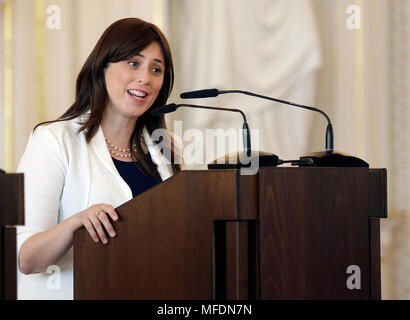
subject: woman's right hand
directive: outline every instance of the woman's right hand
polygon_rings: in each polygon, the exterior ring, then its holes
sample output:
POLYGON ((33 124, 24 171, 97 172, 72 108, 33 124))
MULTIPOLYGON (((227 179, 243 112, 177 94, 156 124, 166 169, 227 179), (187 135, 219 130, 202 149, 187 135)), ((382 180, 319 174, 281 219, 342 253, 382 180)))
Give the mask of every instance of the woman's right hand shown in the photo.
POLYGON ((115 237, 116 235, 115 231, 108 217, 109 217, 114 221, 118 221, 118 216, 115 211, 113 206, 106 204, 99 204, 97 205, 93 205, 85 210, 74 215, 70 218, 72 223, 74 224, 74 229, 76 230, 84 226, 94 241, 97 242, 101 241, 103 244, 107 244, 108 240, 104 228, 111 237, 115 237))

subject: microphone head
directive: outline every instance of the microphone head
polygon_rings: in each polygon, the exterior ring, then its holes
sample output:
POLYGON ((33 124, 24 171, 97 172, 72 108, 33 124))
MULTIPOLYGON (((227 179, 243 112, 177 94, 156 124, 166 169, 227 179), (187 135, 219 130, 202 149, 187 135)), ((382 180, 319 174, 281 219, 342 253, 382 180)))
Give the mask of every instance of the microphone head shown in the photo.
POLYGON ((156 116, 160 116, 164 114, 169 113, 176 111, 178 107, 175 103, 170 103, 172 104, 167 104, 167 105, 156 108, 151 111, 151 115, 156 116))
POLYGON ((204 89, 202 90, 192 91, 181 93, 180 96, 181 99, 189 99, 204 98, 215 97, 219 95, 219 90, 217 89, 204 89))

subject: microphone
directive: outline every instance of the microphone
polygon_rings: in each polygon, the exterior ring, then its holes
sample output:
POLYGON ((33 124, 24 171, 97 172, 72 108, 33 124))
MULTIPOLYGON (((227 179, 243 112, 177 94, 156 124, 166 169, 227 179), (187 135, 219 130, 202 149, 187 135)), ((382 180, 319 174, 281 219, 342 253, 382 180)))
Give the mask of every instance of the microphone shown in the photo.
POLYGON ((316 166, 325 166, 348 167, 369 167, 368 163, 358 158, 337 152, 334 152, 334 138, 333 127, 330 119, 325 112, 315 107, 295 103, 254 93, 247 91, 237 90, 202 89, 204 90, 200 90, 185 92, 180 94, 180 98, 185 99, 190 99, 216 97, 220 94, 234 93, 238 93, 273 101, 284 104, 317 112, 324 116, 328 124, 327 124, 325 140, 325 151, 311 153, 300 157, 300 159, 311 158, 316 166))
POLYGON ((219 95, 220 91, 217 89, 205 89, 201 90, 186 92, 180 94, 180 98, 185 99, 191 99, 202 98, 215 97, 219 95))
POLYGON ((176 104, 172 103, 170 104, 156 108, 151 111, 151 115, 155 116, 159 116, 164 114, 176 111, 178 107, 176 104))
POLYGON ((257 94, 251 92, 239 90, 229 90, 207 89, 199 90, 181 93, 179 98, 186 99, 207 98, 211 97, 215 97, 220 94, 233 93, 239 93, 260 98, 269 100, 301 108, 306 109, 313 111, 318 112, 324 116, 328 123, 326 134, 326 143, 325 141, 326 150, 333 151, 333 145, 334 141, 333 134, 333 128, 330 119, 325 112, 315 107, 298 104, 288 101, 257 94))
MULTIPOLYGON (((251 139, 249 127, 246 118, 245 114, 239 109, 216 107, 188 104, 178 104, 172 103, 164 106, 158 107, 151 111, 151 115, 156 116, 160 116, 164 114, 176 111, 180 107, 185 107, 205 109, 222 111, 235 112, 240 113, 243 119, 243 131, 242 129, 243 146, 246 153, 247 157, 253 156, 251 149, 251 139)), ((263 152, 259 152, 257 156, 259 160, 261 166, 276 166, 284 162, 278 158, 279 157, 270 153, 263 152)), ((225 164, 215 164, 220 162, 217 160, 219 159, 215 160, 213 165, 208 165, 208 168, 213 169, 217 169, 238 168, 238 165, 232 166, 227 165, 228 162, 225 161, 225 164)), ((234 153, 225 156, 225 160, 231 159, 235 158, 238 159, 240 158, 238 153, 234 153)), ((232 164, 232 160, 229 160, 229 163, 232 164)), ((234 163, 239 164, 239 160, 234 163)))

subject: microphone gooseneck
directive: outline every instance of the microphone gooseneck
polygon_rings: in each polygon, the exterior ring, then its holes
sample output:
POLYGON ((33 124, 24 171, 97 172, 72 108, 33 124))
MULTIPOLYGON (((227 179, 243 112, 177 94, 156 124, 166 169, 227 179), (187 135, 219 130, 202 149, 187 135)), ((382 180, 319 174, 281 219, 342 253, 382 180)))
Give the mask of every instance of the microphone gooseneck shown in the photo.
POLYGON ((234 93, 238 93, 256 97, 273 101, 280 103, 289 105, 317 112, 324 116, 328 123, 327 127, 326 132, 325 146, 326 150, 330 152, 334 150, 334 137, 332 124, 330 119, 325 112, 317 108, 288 101, 270 97, 254 93, 248 91, 238 90, 229 90, 207 89, 202 89, 204 90, 199 90, 181 93, 180 98, 185 99, 207 98, 211 97, 215 97, 221 94, 234 93))
POLYGON ((326 131, 325 146, 326 150, 330 151, 334 151, 334 138, 333 129, 330 118, 328 116, 325 112, 315 107, 299 104, 289 101, 283 100, 262 95, 246 91, 238 90, 219 90, 218 92, 219 94, 232 93, 240 93, 248 95, 273 101, 280 103, 289 105, 317 112, 324 116, 328 123, 326 131))
POLYGON ((243 139, 243 147, 249 157, 251 153, 251 141, 249 127, 247 123, 245 114, 241 110, 232 108, 214 107, 206 106, 190 104, 176 104, 172 103, 167 105, 156 108, 151 111, 151 115, 158 116, 168 113, 176 111, 180 107, 186 107, 204 109, 215 110, 222 111, 237 112, 241 114, 243 119, 243 133, 242 131, 243 139))

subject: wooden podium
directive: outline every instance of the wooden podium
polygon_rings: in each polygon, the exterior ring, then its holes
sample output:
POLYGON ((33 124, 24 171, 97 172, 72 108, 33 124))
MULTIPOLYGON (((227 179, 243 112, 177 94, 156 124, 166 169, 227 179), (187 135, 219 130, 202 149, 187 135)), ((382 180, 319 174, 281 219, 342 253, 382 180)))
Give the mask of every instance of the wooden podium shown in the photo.
POLYGON ((74 239, 74 295, 76 299, 270 299, 381 299, 380 252, 380 229, 379 218, 387 218, 386 170, 361 168, 260 168, 258 174, 250 176, 240 175, 239 170, 184 171, 117 208, 120 220, 113 225, 118 235, 106 245, 94 243, 84 228, 77 230, 74 239), (353 275, 355 280, 351 289, 353 275), (348 266, 353 266, 355 273, 348 266))
POLYGON ((24 174, 0 174, 0 300, 17 300, 17 272, 16 263, 17 259, 16 236, 16 229, 12 226, 24 224, 24 174))

